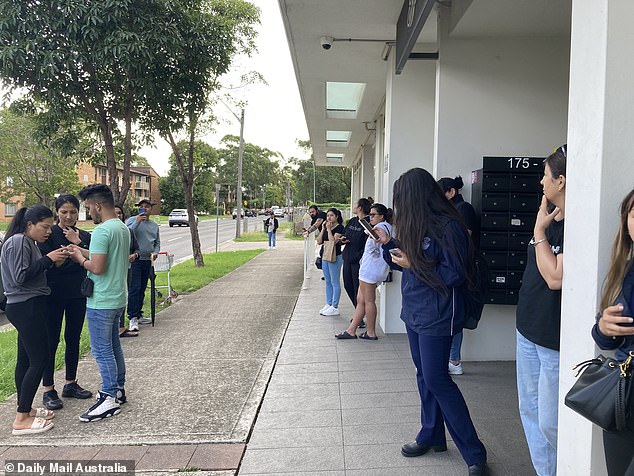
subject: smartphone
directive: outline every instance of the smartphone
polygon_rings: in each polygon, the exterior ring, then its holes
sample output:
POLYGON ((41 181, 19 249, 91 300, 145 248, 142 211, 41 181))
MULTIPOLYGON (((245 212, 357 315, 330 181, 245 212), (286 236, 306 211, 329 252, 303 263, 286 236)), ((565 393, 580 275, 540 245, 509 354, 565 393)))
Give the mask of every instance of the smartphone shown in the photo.
POLYGON ((342 243, 346 243, 350 241, 349 240, 346 236, 342 236, 341 235, 340 240, 342 243))
POLYGON ((359 220, 359 222, 363 227, 370 235, 373 239, 377 240, 381 239, 377 233, 373 228, 371 224, 370 224, 364 220, 359 220))
POLYGON ((144 215, 146 211, 146 208, 144 207, 140 207, 138 213, 140 215, 144 215))
POLYGON ((390 254, 399 258, 403 257, 398 248, 393 248, 389 250, 389 252, 390 254))
MULTIPOLYGON (((630 322, 632 323, 620 323, 617 325, 624 327, 632 327, 634 326, 634 322, 630 322)), ((626 316, 629 317, 633 317, 631 316, 626 316)))

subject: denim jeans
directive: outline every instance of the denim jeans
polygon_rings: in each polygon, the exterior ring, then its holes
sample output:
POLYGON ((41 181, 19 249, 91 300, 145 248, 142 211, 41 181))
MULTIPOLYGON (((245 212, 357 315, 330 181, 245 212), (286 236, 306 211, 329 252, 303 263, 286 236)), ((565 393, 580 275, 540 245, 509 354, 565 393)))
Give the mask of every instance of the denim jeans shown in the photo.
POLYGON ((341 292, 340 276, 343 264, 343 259, 342 255, 337 255, 335 263, 322 260, 322 270, 325 278, 326 288, 326 303, 336 308, 338 308, 341 292))
POLYGON ((275 247, 276 245, 276 233, 271 231, 269 231, 268 234, 268 243, 269 247, 275 247))
POLYGON ((102 392, 116 398, 117 390, 124 388, 126 370, 123 352, 120 343, 118 328, 120 316, 124 312, 125 308, 102 310, 88 308, 86 317, 88 325, 92 353, 97 363, 102 379, 102 392))
POLYGON ((130 276, 128 298, 128 314, 129 318, 140 317, 142 309, 147 285, 151 269, 151 260, 137 260, 132 262, 130 268, 130 276))
POLYGON ((529 448, 533 465, 538 476, 556 476, 557 456, 558 385, 559 381, 559 352, 533 343, 517 331, 517 352, 516 359, 519 408, 522 423, 529 448))
POLYGON ((452 341, 450 352, 450 357, 448 358, 452 361, 461 361, 461 347, 463 339, 463 332, 461 331, 453 336, 452 341))

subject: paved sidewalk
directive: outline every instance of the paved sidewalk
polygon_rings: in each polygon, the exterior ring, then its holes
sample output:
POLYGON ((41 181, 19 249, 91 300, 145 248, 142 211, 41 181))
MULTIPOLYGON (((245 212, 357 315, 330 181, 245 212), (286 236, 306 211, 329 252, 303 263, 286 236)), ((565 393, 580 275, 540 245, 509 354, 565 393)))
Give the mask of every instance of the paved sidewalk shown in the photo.
MULTIPOLYGON (((192 468, 229 471, 221 474, 234 474, 237 467, 277 356, 278 350, 301 288, 303 251, 303 241, 280 240, 277 250, 266 251, 238 269, 198 291, 179 300, 158 315, 156 327, 142 326, 140 336, 121 340, 126 359, 128 400, 119 416, 99 422, 81 423, 77 417, 93 402, 65 399, 65 408, 56 412, 55 427, 47 433, 26 437, 13 437, 10 432, 16 406, 15 395, 0 405, 0 472, 6 459, 61 459, 135 459, 137 470, 150 471, 192 468)), ((95 360, 89 355, 80 362, 78 373, 80 384, 94 392, 101 386, 95 360)), ((223 247, 223 251, 266 247, 266 243, 238 243, 223 247)), ((63 383, 63 372, 57 372, 55 381, 63 383)), ((41 406, 41 392, 36 396, 35 405, 41 406)))
MULTIPOLYGON (((317 270, 313 268, 308 290, 302 290, 286 334, 275 368, 239 471, 239 475, 330 475, 399 476, 420 475, 443 476, 465 475, 468 470, 452 441, 446 453, 430 454, 415 459, 400 456, 400 445, 413 440, 420 427, 420 404, 406 335, 380 336, 379 341, 335 340, 334 334, 346 328, 353 310, 346 295, 342 292, 340 317, 321 317, 318 313, 324 302, 324 285, 317 270)), ((498 476, 534 475, 518 414, 514 362, 466 362, 464 375, 455 377, 466 399, 479 434, 487 448, 491 473, 498 476)))

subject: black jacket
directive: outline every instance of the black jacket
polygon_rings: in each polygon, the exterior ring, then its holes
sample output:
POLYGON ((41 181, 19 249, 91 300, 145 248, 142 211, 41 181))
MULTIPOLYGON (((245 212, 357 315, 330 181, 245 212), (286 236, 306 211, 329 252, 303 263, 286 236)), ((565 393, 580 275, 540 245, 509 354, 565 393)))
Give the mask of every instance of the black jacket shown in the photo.
POLYGON ((268 218, 264 220, 264 225, 267 233, 272 231, 274 234, 279 227, 279 223, 277 219, 278 218, 274 218, 274 224, 273 229, 269 229, 269 218, 268 218))

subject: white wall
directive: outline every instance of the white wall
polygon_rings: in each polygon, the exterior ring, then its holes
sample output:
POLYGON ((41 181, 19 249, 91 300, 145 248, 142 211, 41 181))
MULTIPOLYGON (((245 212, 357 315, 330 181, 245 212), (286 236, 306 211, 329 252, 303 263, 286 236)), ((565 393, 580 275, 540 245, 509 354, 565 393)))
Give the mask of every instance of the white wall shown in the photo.
POLYGON ((356 198, 372 196, 375 197, 375 174, 374 170, 375 160, 375 153, 374 145, 363 145, 362 158, 361 187, 359 197, 356 198))
MULTIPOLYGON (((435 152, 433 174, 437 177, 462 175, 465 183, 463 194, 468 201, 471 197, 470 182, 471 171, 482 167, 482 157, 486 155, 517 156, 545 156, 566 140, 569 50, 568 39, 528 39, 496 38, 456 39, 448 36, 446 11, 441 9, 439 17, 439 56, 436 92, 437 96, 435 152)), ((462 350, 463 360, 515 360, 515 306, 487 305, 477 331, 466 331, 462 350)))
MULTIPOLYGON (((392 203, 392 186, 402 173, 414 167, 431 168, 433 159, 435 82, 436 61, 409 61, 401 75, 394 75, 394 54, 388 61, 386 92, 385 137, 383 159, 377 164, 376 173, 382 180, 381 194, 376 196, 374 200, 391 207, 392 203)), ((400 288, 400 273, 395 272, 393 282, 379 287, 381 295, 379 310, 379 324, 386 333, 405 332, 405 328, 400 318, 401 299, 400 288)))
POLYGON ((566 242, 562 307, 558 471, 560 476, 601 475, 606 474, 600 430, 562 405, 565 395, 575 380, 570 368, 575 364, 597 354, 590 332, 598 305, 598 299, 618 221, 618 205, 634 185, 634 170, 632 158, 634 147, 634 118, 632 114, 634 95, 631 79, 634 75, 634 58, 631 54, 631 46, 634 42, 631 20, 634 16, 634 4, 629 0, 598 0, 591 2, 575 0, 573 4, 570 80, 570 94, 567 179, 565 236, 566 242))

